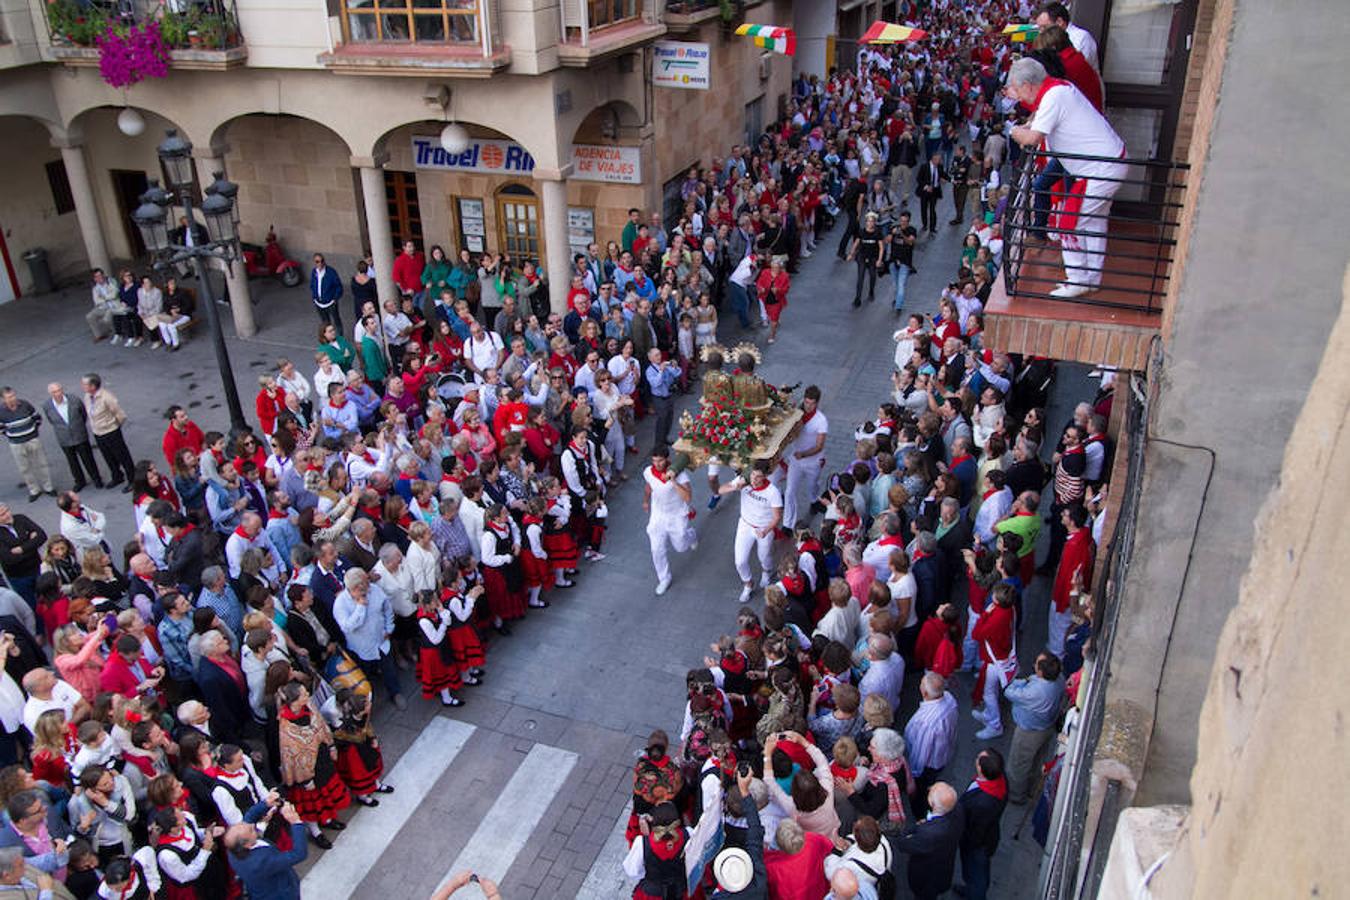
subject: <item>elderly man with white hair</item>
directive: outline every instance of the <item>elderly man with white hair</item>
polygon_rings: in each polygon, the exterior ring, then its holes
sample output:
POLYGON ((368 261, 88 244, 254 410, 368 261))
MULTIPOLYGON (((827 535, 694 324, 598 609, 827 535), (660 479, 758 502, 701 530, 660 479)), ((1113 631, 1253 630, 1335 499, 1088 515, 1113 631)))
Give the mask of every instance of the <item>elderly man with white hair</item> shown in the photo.
POLYGON ((1067 280, 1050 292, 1056 298, 1075 298, 1099 288, 1107 243, 1107 222, 1114 194, 1127 174, 1124 143, 1107 120, 1072 83, 1049 77, 1043 65, 1033 58, 1021 58, 1012 64, 1007 79, 1006 95, 1035 110, 1030 124, 1013 128, 1011 137, 1024 147, 1044 146, 1047 152, 1067 154, 1057 159, 1074 181, 1062 203, 1061 224, 1067 220, 1073 224, 1059 232, 1067 280), (1081 159, 1077 156, 1090 156, 1098 159, 1081 159))
POLYGON ((394 614, 391 602, 379 585, 372 583, 368 574, 358 567, 347 570, 344 579, 345 589, 336 597, 333 610, 334 618, 346 637, 347 647, 370 679, 381 677, 395 707, 401 710, 406 709, 407 703, 401 692, 398 668, 391 654, 391 638, 394 628, 394 614))
POLYGON ((257 513, 249 511, 243 514, 239 525, 230 535, 225 544, 225 553, 229 574, 232 579, 238 579, 241 572, 241 562, 245 552, 252 548, 261 549, 269 563, 259 572, 270 584, 280 585, 282 573, 288 571, 286 563, 263 531, 263 520, 257 513))
POLYGON ((929 789, 927 799, 932 812, 925 820, 918 823, 915 829, 898 838, 895 843, 896 851, 910 855, 907 871, 907 881, 915 900, 934 900, 951 889, 957 849, 963 832, 964 818, 955 789, 945 782, 938 782, 929 789))
POLYGON ((915 815, 921 818, 926 811, 927 789, 933 784, 954 755, 956 748, 959 713, 957 701, 946 689, 945 679, 937 672, 927 672, 920 683, 921 703, 905 727, 904 735, 908 750, 908 758, 917 788, 913 803, 915 815))
POLYGON ((903 659, 895 650, 894 640, 887 634, 874 633, 867 638, 867 657, 869 661, 868 669, 859 682, 859 691, 863 700, 873 694, 878 694, 887 701, 892 709, 899 709, 899 698, 905 674, 905 664, 903 659))

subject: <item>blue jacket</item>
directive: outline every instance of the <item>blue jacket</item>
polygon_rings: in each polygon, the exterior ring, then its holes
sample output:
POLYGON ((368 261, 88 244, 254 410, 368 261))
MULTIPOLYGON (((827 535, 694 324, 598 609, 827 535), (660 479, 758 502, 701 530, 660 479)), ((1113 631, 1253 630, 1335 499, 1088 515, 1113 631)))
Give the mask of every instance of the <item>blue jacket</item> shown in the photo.
POLYGON ((310 281, 311 296, 316 305, 326 307, 331 305, 343 296, 343 288, 341 279, 335 270, 330 267, 325 267, 322 283, 320 283, 318 268, 312 270, 310 281))
MULTIPOLYGON (((303 824, 294 824, 289 827, 293 845, 291 850, 284 852, 269 844, 254 847, 242 857, 231 854, 230 861, 235 872, 241 879, 250 900, 297 900, 301 897, 300 880, 293 868, 307 857, 307 830, 303 824)), ((267 803, 259 803, 246 812, 244 818, 245 822, 256 822, 267 812, 267 803)))

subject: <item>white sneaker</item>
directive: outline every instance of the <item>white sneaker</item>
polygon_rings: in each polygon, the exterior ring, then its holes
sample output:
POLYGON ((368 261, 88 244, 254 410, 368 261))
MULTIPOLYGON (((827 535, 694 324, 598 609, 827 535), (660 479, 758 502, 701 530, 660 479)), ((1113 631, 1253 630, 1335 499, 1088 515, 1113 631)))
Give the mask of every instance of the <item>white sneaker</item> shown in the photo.
POLYGON ((742 605, 750 601, 752 593, 752 589, 749 585, 743 586, 743 588, 739 596, 739 601, 742 605))
POLYGON ((812 251, 808 250, 803 250, 800 255, 801 258, 806 259, 812 257, 812 251))
POLYGON ((696 540, 690 544, 689 551, 697 551, 700 543, 696 540))
POLYGON ((157 349, 161 346, 161 342, 159 340, 155 340, 151 342, 151 349, 157 349))
POLYGON ((762 573, 759 585, 760 589, 768 587, 772 583, 769 577, 768 573, 762 573))
POLYGON ((658 596, 664 595, 667 591, 671 583, 670 579, 664 579, 659 582, 654 593, 658 596))
POLYGON ((1087 294, 1093 292, 1096 288, 1085 285, 1062 284, 1050 293, 1052 297, 1061 298, 1076 298, 1087 294))
POLYGON ((983 723, 986 719, 985 713, 982 707, 976 707, 971 710, 972 717, 977 721, 983 723))
POLYGON ((987 726, 976 734, 975 739, 983 741, 996 739, 1002 736, 1003 732, 1002 726, 995 728, 991 726, 987 726))
POLYGON ((121 336, 117 335, 113 335, 109 340, 109 344, 112 346, 119 346, 121 343, 121 336))

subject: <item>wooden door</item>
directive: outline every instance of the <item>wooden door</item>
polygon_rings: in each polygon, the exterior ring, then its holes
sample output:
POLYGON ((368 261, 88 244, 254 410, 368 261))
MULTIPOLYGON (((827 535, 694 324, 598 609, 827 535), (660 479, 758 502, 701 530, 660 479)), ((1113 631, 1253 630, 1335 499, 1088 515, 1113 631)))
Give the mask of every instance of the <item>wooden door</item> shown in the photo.
POLYGON ((110 170, 117 202, 119 219, 122 223, 134 259, 138 260, 146 256, 146 248, 142 239, 139 228, 135 225, 132 215, 140 203, 139 197, 148 189, 148 178, 145 172, 130 170, 110 170))
POLYGON ((415 173, 387 171, 384 173, 387 201, 387 210, 394 251, 399 251, 405 241, 412 241, 420 250, 424 250, 421 213, 415 173))

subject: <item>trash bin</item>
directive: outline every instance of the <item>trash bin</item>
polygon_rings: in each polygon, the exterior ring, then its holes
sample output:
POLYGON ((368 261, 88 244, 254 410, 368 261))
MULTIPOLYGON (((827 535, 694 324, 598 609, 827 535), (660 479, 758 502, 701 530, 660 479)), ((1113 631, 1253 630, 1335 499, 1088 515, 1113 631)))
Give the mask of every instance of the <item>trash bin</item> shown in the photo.
POLYGON ((45 248, 35 247, 23 253, 22 258, 27 264, 32 281, 32 293, 39 294, 51 293, 54 289, 54 285, 45 248))

